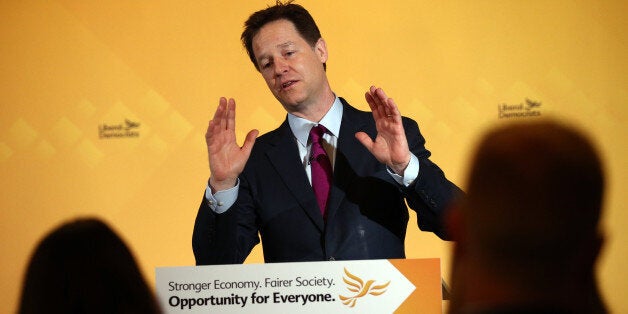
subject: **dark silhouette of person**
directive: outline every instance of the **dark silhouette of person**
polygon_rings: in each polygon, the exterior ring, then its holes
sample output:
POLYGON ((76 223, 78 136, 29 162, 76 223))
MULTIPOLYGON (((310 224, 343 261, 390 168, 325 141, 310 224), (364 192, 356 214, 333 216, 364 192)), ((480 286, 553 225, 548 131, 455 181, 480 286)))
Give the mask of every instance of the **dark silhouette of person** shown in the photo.
POLYGON ((38 313, 160 313, 154 294, 145 281, 132 253, 119 236, 104 222, 96 218, 81 218, 63 224, 46 235, 37 246, 30 260, 25 276, 18 313, 24 314, 38 313))
POLYGON ((579 129, 555 120, 541 120, 513 123, 494 128, 483 137, 472 160, 468 177, 467 194, 449 214, 448 226, 455 243, 452 270, 452 297, 449 313, 605 313, 606 311, 598 290, 595 273, 595 264, 603 243, 603 236, 599 226, 604 190, 604 176, 602 162, 592 142, 579 129))

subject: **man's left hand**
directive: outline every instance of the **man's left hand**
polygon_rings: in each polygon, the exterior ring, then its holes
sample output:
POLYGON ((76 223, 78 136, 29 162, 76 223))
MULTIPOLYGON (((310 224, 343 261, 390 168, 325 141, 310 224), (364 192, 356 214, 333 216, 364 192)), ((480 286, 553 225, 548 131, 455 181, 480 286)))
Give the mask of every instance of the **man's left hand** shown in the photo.
POLYGON ((376 125, 377 135, 374 141, 364 132, 357 132, 355 136, 380 162, 385 164, 397 174, 403 176, 404 171, 409 163, 411 155, 402 123, 401 115, 393 99, 388 97, 382 89, 371 86, 369 91, 365 92, 365 98, 371 109, 376 125))

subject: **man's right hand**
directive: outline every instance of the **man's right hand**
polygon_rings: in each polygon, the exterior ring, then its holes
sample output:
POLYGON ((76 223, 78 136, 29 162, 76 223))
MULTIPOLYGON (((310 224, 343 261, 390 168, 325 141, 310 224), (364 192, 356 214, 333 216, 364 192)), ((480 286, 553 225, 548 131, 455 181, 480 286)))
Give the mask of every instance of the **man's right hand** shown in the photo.
POLYGON ((248 132, 242 147, 239 147, 236 142, 235 127, 235 100, 231 98, 220 97, 220 101, 213 118, 209 123, 205 137, 208 151, 209 166, 211 173, 209 184, 213 193, 234 187, 237 181, 238 176, 242 172, 249 157, 259 131, 255 129, 248 132))

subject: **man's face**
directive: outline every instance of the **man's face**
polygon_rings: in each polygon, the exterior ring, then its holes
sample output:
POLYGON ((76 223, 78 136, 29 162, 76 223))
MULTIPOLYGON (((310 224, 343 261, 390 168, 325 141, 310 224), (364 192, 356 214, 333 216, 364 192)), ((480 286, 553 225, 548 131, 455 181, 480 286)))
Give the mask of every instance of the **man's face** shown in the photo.
POLYGON ((327 80, 323 65, 327 60, 327 52, 324 41, 321 39, 312 47, 301 37, 291 21, 281 19, 264 25, 254 37, 252 43, 254 55, 262 75, 272 93, 288 112, 296 112, 320 102, 322 96, 328 86, 327 80))

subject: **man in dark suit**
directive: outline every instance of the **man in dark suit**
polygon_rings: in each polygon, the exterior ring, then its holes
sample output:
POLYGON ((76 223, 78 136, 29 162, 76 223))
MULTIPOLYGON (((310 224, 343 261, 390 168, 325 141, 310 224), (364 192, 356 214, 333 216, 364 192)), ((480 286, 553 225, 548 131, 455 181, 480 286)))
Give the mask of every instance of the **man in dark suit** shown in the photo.
POLYGON ((443 212, 460 190, 446 178, 440 168, 431 162, 416 122, 401 116, 394 101, 380 88, 372 87, 365 95, 372 113, 359 111, 333 93, 326 76, 327 47, 313 19, 303 7, 290 3, 278 4, 250 15, 241 38, 253 63, 264 79, 272 93, 288 113, 283 125, 257 139, 258 130, 249 131, 241 148, 235 142, 235 100, 222 98, 207 130, 206 138, 211 176, 197 215, 193 237, 193 247, 197 264, 242 263, 262 237, 265 262, 312 261, 343 259, 405 258, 404 244, 408 215, 406 202, 417 212, 419 229, 433 232, 443 239, 447 238, 442 221, 443 212), (334 174, 326 180, 329 190, 318 186, 320 172, 313 169, 320 159, 314 157, 311 130, 322 125, 322 145, 334 174))

